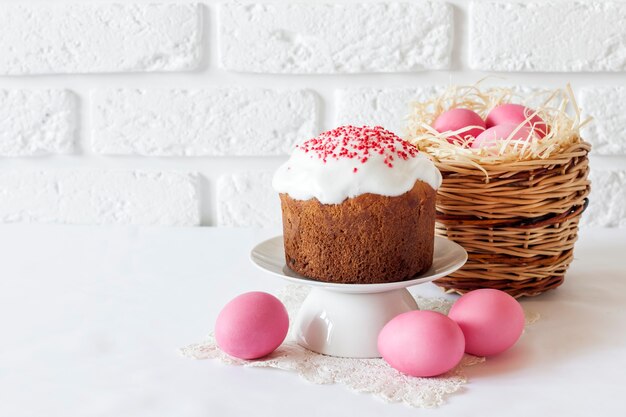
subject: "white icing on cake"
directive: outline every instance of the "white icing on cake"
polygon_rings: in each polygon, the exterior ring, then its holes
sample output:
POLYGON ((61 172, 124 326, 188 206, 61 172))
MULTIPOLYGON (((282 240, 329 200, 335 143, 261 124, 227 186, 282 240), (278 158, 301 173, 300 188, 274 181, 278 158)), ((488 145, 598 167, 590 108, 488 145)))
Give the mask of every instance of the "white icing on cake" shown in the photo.
POLYGON ((273 178, 273 188, 280 193, 285 193, 295 200, 307 200, 316 197, 322 204, 339 204, 347 198, 352 198, 365 193, 371 193, 386 196, 398 196, 412 189, 417 179, 430 185, 435 191, 441 184, 442 178, 439 171, 430 160, 412 145, 380 127, 358 127, 346 126, 323 133, 317 137, 297 145, 289 160, 279 167, 273 178))

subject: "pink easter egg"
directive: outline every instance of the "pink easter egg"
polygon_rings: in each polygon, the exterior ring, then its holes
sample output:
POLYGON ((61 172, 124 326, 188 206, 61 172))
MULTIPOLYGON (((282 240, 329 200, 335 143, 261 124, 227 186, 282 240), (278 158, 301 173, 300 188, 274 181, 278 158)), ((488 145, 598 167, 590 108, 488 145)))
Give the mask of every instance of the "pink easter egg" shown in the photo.
POLYGON ((458 133, 447 138, 450 143, 462 144, 473 139, 485 130, 485 123, 481 117, 472 110, 460 108, 456 108, 444 112, 436 118, 433 124, 434 129, 441 133, 448 132, 454 132, 474 125, 474 127, 458 133))
POLYGON ((456 323, 441 313, 430 311, 410 311, 397 316, 387 323, 378 335, 378 349, 383 358, 391 366, 401 372, 412 376, 425 377, 438 375, 449 371, 459 363, 463 356, 465 343, 462 331, 456 323))
POLYGON ((491 110, 486 119, 486 128, 490 128, 502 124, 513 124, 518 125, 524 122, 530 117, 530 118, 526 123, 529 127, 533 128, 539 138, 543 138, 550 130, 544 120, 536 114, 534 110, 519 104, 502 104, 491 110))
POLYGON ((237 296, 224 306, 217 318, 215 326, 215 337, 219 348, 231 356, 243 359, 256 359, 267 355, 275 350, 284 340, 287 334, 289 323, 288 314, 282 302, 272 295, 264 292, 249 292, 237 296))
POLYGON ((456 301, 449 312, 449 317, 459 325, 465 337, 465 352, 479 356, 490 356, 504 352, 516 343, 523 331, 525 319, 522 307, 514 298, 505 292, 493 289, 479 289, 467 293, 456 301))
POLYGON ((526 125, 520 126, 517 124, 501 124, 489 128, 479 135, 471 144, 471 148, 480 148, 494 146, 498 145, 498 141, 506 139, 513 133, 511 140, 525 141, 533 138, 534 133, 532 129, 526 125))

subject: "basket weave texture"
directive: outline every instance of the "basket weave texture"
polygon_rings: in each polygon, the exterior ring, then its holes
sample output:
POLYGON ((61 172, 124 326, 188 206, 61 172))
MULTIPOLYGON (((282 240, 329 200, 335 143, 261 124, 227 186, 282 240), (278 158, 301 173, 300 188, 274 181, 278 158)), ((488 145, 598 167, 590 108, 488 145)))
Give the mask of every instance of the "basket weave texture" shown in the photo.
POLYGON ((515 297, 532 296, 557 287, 563 282, 565 273, 572 260, 580 216, 587 206, 590 184, 588 180, 588 160, 589 144, 578 137, 572 139, 569 146, 545 159, 506 162, 482 165, 483 169, 454 159, 433 158, 442 175, 443 183, 438 191, 436 233, 460 244, 468 251, 469 259, 465 266, 458 271, 434 282, 449 292, 463 293, 480 288, 493 288, 505 291, 515 297))

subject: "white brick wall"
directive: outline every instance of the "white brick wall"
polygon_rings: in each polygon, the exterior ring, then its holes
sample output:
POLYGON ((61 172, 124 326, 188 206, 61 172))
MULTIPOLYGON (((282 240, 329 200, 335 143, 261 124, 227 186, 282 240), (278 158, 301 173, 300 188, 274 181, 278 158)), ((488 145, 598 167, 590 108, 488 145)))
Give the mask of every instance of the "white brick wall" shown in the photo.
POLYGON ((218 212, 218 226, 247 226, 260 227, 277 226, 281 225, 280 214, 280 200, 277 193, 272 190, 271 183, 273 172, 249 172, 226 175, 219 178, 217 186, 218 212))
POLYGON ((582 133, 590 142, 593 146, 594 153, 600 155, 612 155, 619 154, 626 155, 626 86, 612 86, 610 87, 595 87, 585 88, 581 90, 580 99, 580 105, 588 114, 594 118, 594 121, 585 128, 582 133))
POLYGON ((410 110, 410 102, 423 99, 437 93, 442 88, 433 86, 428 87, 416 88, 372 89, 352 89, 340 90, 337 95, 337 124, 349 124, 358 125, 371 124, 383 126, 401 136, 405 133, 405 122, 410 110))
POLYGON ((626 2, 552 0, 535 2, 439 0, 425 1, 344 0, 337 2, 270 0, 260 2, 219 0, 98 2, 55 0, 0 1, 0 222, 268 226, 280 225, 279 197, 271 190, 271 176, 295 142, 341 123, 378 124, 402 134, 409 102, 426 96, 449 83, 467 84, 491 76, 493 82, 519 86, 526 93, 534 87, 561 87, 570 81, 584 112, 596 119, 582 133, 594 146, 591 164, 594 171, 591 205, 585 216, 585 225, 626 228, 626 2))
POLYGON ((0 74, 22 75, 27 74, 84 73, 130 71, 170 71, 189 70, 198 66, 200 55, 201 21, 198 7, 191 4, 86 4, 54 4, 33 2, 33 4, 0 4, 0 74))
POLYGON ((256 4, 222 3, 220 10, 221 55, 223 66, 229 70, 251 72, 282 73, 329 73, 396 72, 429 69, 443 69, 449 67, 452 38, 452 10, 445 2, 422 2, 413 3, 388 3, 330 4, 291 4, 287 2, 271 4, 256 4))
POLYGON ((606 171, 596 170, 591 173, 590 178, 592 182, 592 192, 589 200, 593 202, 588 209, 586 214, 583 219, 583 224, 587 226, 618 227, 626 227, 626 170, 612 171, 606 171))
POLYGON ((626 3, 598 1, 579 2, 558 0, 538 2, 502 2, 480 1, 472 2, 470 10, 470 60, 472 68, 493 71, 555 71, 559 72, 582 71, 626 71, 626 3))
POLYGON ((21 222, 86 224, 146 224, 192 226, 200 224, 199 199, 196 182, 192 175, 172 172, 106 171, 83 170, 79 171, 64 171, 53 172, 5 172, 0 174, 0 221, 6 223, 21 222))
POLYGON ((92 96, 92 145, 95 152, 106 154, 131 154, 163 156, 241 155, 273 155, 288 154, 294 144, 315 134, 319 112, 315 95, 307 91, 291 91, 227 89, 209 90, 97 90, 92 96))
POLYGON ((31 90, 20 89, 16 90, 0 90, 0 156, 28 156, 44 154, 61 154, 71 152, 74 148, 75 133, 79 117, 77 110, 76 98, 71 92, 62 90, 31 90))

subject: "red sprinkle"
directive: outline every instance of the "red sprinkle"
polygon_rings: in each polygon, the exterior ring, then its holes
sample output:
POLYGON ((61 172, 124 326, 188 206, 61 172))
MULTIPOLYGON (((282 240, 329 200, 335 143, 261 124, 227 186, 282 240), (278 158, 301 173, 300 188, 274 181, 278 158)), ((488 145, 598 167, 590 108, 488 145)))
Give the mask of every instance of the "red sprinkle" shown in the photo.
MULTIPOLYGON (((312 152, 325 163, 329 158, 336 159, 345 158, 358 160, 362 163, 366 163, 371 155, 379 154, 384 157, 384 162, 388 167, 393 168, 394 155, 403 160, 415 157, 419 152, 416 147, 400 138, 393 133, 379 126, 371 127, 365 127, 344 126, 323 133, 296 146, 306 153, 312 152)), ((357 173, 357 168, 353 168, 353 172, 357 173)))

